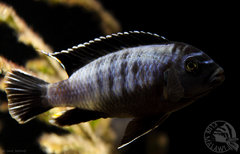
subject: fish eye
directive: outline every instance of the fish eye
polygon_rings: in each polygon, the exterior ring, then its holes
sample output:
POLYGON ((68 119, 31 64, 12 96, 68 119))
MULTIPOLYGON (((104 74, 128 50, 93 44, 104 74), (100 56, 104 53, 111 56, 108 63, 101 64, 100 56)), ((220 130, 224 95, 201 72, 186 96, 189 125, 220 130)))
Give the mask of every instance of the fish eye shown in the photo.
POLYGON ((185 62, 185 70, 188 72, 196 72, 196 71, 198 68, 198 63, 196 59, 192 58, 188 58, 185 62))

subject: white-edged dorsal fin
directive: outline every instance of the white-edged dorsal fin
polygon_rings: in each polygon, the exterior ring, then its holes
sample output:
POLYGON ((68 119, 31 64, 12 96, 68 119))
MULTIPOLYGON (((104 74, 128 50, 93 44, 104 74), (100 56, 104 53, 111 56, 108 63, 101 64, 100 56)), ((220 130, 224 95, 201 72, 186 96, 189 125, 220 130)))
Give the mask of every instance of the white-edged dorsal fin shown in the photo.
POLYGON ((168 43, 168 40, 161 36, 149 32, 137 31, 128 31, 130 32, 125 32, 121 33, 121 32, 103 37, 103 36, 100 37, 85 43, 74 46, 72 48, 58 52, 47 54, 47 55, 56 59, 63 65, 69 76, 74 72, 85 65, 94 60, 109 53, 115 52, 125 48, 132 47, 134 47, 142 45, 161 44, 168 43))

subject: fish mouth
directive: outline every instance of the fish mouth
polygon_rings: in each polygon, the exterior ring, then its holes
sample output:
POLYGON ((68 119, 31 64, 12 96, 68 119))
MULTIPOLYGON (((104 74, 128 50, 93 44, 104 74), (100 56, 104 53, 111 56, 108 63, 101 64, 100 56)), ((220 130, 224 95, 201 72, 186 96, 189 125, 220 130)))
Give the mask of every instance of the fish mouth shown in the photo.
POLYGON ((225 79, 224 71, 221 67, 215 70, 215 71, 211 76, 209 82, 210 82, 210 86, 213 87, 219 86, 225 79))

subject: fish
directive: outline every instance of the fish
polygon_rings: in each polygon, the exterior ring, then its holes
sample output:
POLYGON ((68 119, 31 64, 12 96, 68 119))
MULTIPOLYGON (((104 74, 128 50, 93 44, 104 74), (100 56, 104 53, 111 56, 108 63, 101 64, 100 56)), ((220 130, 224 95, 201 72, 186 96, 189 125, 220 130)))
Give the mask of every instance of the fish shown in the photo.
POLYGON ((219 86, 225 79, 223 68, 218 65, 205 53, 199 49, 191 45, 180 42, 170 41, 164 37, 154 33, 139 31, 130 31, 128 32, 122 32, 100 37, 90 41, 59 52, 49 53, 42 51, 42 53, 58 61, 66 71, 69 77, 65 80, 54 83, 49 83, 32 75, 18 69, 14 69, 6 75, 6 92, 8 100, 8 106, 11 117, 16 120, 19 124, 23 124, 31 120, 40 114, 45 112, 55 107, 73 107, 50 119, 52 123, 59 126, 66 126, 103 118, 133 118, 127 126, 120 145, 119 149, 131 143, 142 136, 150 132, 156 128, 174 112, 190 104, 219 86))

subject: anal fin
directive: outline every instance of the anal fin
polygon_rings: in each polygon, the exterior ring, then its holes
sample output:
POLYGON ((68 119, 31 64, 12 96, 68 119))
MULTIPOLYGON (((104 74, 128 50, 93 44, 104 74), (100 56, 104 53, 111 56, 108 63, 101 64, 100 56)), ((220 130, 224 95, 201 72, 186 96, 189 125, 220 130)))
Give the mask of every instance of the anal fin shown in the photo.
POLYGON ((56 117, 58 118, 53 118, 50 122, 55 124, 59 126, 64 126, 76 124, 83 122, 86 122, 91 120, 95 120, 101 118, 107 118, 107 116, 106 114, 101 112, 95 111, 86 110, 78 108, 73 108, 75 109, 71 109, 66 111, 65 112, 61 114, 63 115, 56 117))
POLYGON ((169 113, 158 116, 150 117, 136 118, 129 122, 129 123, 125 131, 124 135, 122 139, 121 144, 118 148, 119 149, 120 149, 131 143, 137 139, 150 132, 159 126, 169 115, 169 113))

